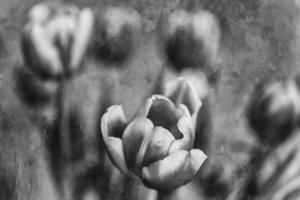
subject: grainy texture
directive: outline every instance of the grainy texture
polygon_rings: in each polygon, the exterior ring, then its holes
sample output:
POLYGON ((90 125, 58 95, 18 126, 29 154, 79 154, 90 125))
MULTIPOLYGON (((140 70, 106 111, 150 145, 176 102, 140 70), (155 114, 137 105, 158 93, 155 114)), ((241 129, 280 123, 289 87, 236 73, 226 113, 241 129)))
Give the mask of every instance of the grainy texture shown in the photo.
MULTIPOLYGON (((216 92, 212 97, 214 147, 212 159, 224 167, 224 178, 232 180, 238 175, 234 173, 236 168, 241 167, 247 162, 249 150, 255 141, 251 135, 244 118, 244 108, 247 102, 248 96, 254 84, 266 78, 288 76, 295 74, 298 70, 299 44, 299 29, 298 8, 293 0, 202 0, 203 6, 215 13, 221 22, 222 33, 222 49, 221 75, 216 92)), ((33 0, 0 0, 0 7, 0 150, 0 199, 52 199, 54 194, 45 160, 44 147, 38 130, 30 121, 27 114, 29 110, 20 101, 15 93, 15 84, 12 78, 12 74, 14 67, 22 62, 19 45, 20 31, 25 22, 25 15, 29 8, 39 1, 33 0)), ((81 6, 92 6, 96 9, 108 5, 126 5, 133 6, 141 15, 143 19, 143 34, 137 38, 138 48, 133 57, 120 72, 111 66, 103 67, 103 63, 89 61, 83 74, 70 85, 70 103, 83 107, 87 130, 95 123, 95 104, 103 99, 101 95, 101 88, 105 87, 112 91, 112 100, 110 104, 124 104, 126 114, 131 116, 139 106, 150 91, 151 86, 165 63, 157 48, 155 26, 161 11, 186 6, 189 2, 185 0, 139 0, 133 0, 129 1, 119 0, 110 1, 106 0, 74 0, 81 6)), ((198 6, 200 2, 195 1, 198 6)))

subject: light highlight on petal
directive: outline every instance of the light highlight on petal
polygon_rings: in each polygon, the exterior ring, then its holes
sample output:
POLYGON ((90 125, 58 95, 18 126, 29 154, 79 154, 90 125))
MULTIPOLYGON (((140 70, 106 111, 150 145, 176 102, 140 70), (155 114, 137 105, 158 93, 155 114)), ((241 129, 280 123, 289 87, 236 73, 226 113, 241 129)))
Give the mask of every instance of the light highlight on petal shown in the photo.
POLYGON ((148 139, 152 134, 154 127, 153 123, 149 120, 146 118, 140 117, 135 119, 129 124, 125 130, 122 138, 124 146, 124 154, 126 158, 126 162, 129 169, 135 171, 137 166, 138 155, 141 156, 139 152, 144 150, 143 148, 147 145, 148 139))
POLYGON ((191 153, 181 150, 173 153, 166 157, 162 160, 156 162, 142 169, 142 178, 145 184, 149 187, 157 189, 162 191, 167 190, 172 190, 187 183, 187 182, 191 181, 194 176, 198 171, 206 158, 202 152, 198 150, 192 150, 191 153))

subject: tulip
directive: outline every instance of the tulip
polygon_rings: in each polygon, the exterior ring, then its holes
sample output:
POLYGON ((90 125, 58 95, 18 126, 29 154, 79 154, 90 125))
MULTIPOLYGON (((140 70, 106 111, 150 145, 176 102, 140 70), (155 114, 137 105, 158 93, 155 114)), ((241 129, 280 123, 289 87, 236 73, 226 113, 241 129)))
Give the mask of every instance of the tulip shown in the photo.
POLYGON ((101 12, 98 18, 97 17, 96 29, 94 47, 97 57, 104 61, 112 63, 119 63, 124 61, 128 59, 133 52, 135 47, 135 41, 136 34, 141 28, 141 20, 139 14, 135 10, 118 7, 108 7, 105 11, 101 12))
POLYGON ((163 17, 160 24, 160 35, 159 46, 163 46, 163 51, 172 67, 178 72, 187 67, 194 68, 200 67, 201 68, 215 64, 218 59, 218 55, 220 39, 220 30, 218 21, 214 15, 208 11, 200 10, 193 12, 188 12, 184 10, 176 10, 163 17))
POLYGON ((300 111, 300 102, 299 104, 300 95, 299 90, 294 80, 285 79, 287 80, 275 80, 267 81, 257 85, 252 95, 251 96, 247 111, 247 118, 250 125, 253 130, 255 135, 259 138, 262 143, 273 146, 281 143, 285 140, 291 135, 298 125, 299 121, 300 111))
MULTIPOLYGON (((72 150, 69 138, 69 110, 70 106, 66 98, 68 90, 68 78, 78 72, 83 63, 84 57, 89 44, 94 24, 93 15, 91 10, 85 8, 81 10, 74 6, 50 2, 36 5, 29 11, 28 18, 28 22, 24 28, 22 40, 22 51, 26 68, 16 75, 17 84, 23 99, 33 105, 37 104, 42 109, 34 111, 39 115, 46 116, 46 132, 49 133, 45 139, 46 145, 54 182, 56 182, 57 190, 62 199, 70 194, 68 187, 72 187, 69 182, 73 177, 73 172, 70 172, 69 167, 72 150)), ((40 129, 45 127, 39 123, 40 129)))
POLYGON ((193 149, 195 134, 192 118, 194 111, 199 109, 201 103, 195 96, 195 94, 189 86, 190 85, 180 84, 181 88, 176 87, 171 83, 168 92, 169 96, 155 95, 147 99, 145 104, 141 108, 131 122, 125 116, 122 107, 117 105, 111 106, 103 116, 101 120, 101 129, 106 149, 113 163, 123 172, 127 174, 131 174, 140 178, 146 186, 161 191, 172 191, 181 186, 191 181, 202 165, 207 156, 199 149, 193 149))
POLYGON ((300 170, 299 165, 300 158, 299 155, 299 149, 300 135, 297 129, 290 137, 276 148, 271 149, 271 151, 265 152, 255 151, 252 155, 252 161, 254 162, 251 167, 253 172, 253 176, 251 176, 248 184, 245 191, 242 191, 242 195, 247 198, 251 197, 253 199, 272 199, 276 200, 291 199, 299 199, 299 193, 298 193, 300 185, 299 170, 300 170))
POLYGON ((248 165, 251 177, 245 176, 244 179, 247 180, 243 190, 238 193, 238 199, 246 199, 250 198, 257 199, 297 199, 299 188, 299 147, 300 137, 298 128, 300 113, 300 105, 299 101, 300 97, 299 88, 299 78, 297 75, 294 79, 284 79, 264 81, 256 86, 250 98, 250 102, 247 109, 247 118, 250 126, 254 131, 254 135, 258 138, 259 142, 252 151, 250 161, 248 165))
POLYGON ((75 72, 80 67, 90 39, 93 27, 93 15, 91 10, 86 8, 80 10, 74 6, 70 6, 50 3, 42 3, 33 7, 30 11, 28 17, 28 22, 25 27, 22 42, 22 51, 25 62, 33 71, 46 78, 53 78, 62 77, 75 72))

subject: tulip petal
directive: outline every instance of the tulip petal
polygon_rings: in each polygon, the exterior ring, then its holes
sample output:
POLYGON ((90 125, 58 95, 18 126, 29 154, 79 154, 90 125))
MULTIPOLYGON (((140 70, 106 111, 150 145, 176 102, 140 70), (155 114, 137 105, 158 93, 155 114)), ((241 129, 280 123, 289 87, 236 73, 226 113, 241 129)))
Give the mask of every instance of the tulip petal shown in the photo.
POLYGON ((148 165, 151 163, 155 161, 160 160, 165 157, 168 153, 170 146, 175 139, 173 135, 167 130, 161 127, 155 127, 153 131, 153 136, 147 148, 147 150, 143 159, 143 163, 142 164, 143 166, 148 165))
POLYGON ((143 155, 145 152, 145 148, 149 142, 149 138, 151 138, 154 127, 153 123, 149 120, 147 118, 141 117, 137 117, 139 118, 136 118, 129 124, 125 130, 122 138, 123 142, 124 154, 126 159, 126 163, 129 169, 136 171, 138 160, 143 157, 143 155))
POLYGON ((193 88, 196 93, 198 98, 201 100, 207 97, 209 92, 209 84, 208 80, 207 75, 206 73, 199 69, 198 70, 192 69, 185 69, 181 74, 181 75, 185 80, 189 80, 188 81, 193 88))
POLYGON ((159 95, 154 95, 152 98, 153 101, 148 113, 147 118, 151 120, 155 126, 160 126, 167 129, 167 130, 172 131, 172 129, 177 123, 180 117, 180 113, 177 112, 177 109, 173 103, 167 98, 163 96, 159 95))
POLYGON ((46 21, 49 17, 51 12, 51 8, 46 4, 44 3, 40 3, 42 4, 38 4, 31 8, 28 14, 28 20, 34 23, 42 23, 46 21))
POLYGON ((33 24, 32 27, 26 27, 23 39, 23 43, 22 45, 24 58, 28 66, 32 68, 36 72, 40 73, 41 75, 53 77, 53 76, 57 76, 61 74, 63 69, 62 64, 60 61, 59 54, 57 50, 54 46, 50 40, 48 33, 45 31, 43 27, 37 24, 33 24))
POLYGON ((177 127, 182 136, 180 139, 174 140, 170 148, 169 153, 176 152, 174 151, 181 150, 188 150, 192 149, 194 143, 195 133, 193 126, 191 117, 185 116, 184 116, 180 118, 178 122, 177 127))
POLYGON ((181 114, 179 115, 182 116, 191 117, 191 115, 188 109, 184 104, 180 104, 177 109, 177 112, 181 114))
POLYGON ((136 114, 136 117, 147 117, 148 114, 151 107, 153 103, 153 98, 148 98, 145 102, 140 108, 136 114))
POLYGON ((177 188, 191 181, 202 165, 206 158, 206 156, 201 150, 194 149, 189 152, 182 150, 173 153, 166 157, 162 160, 156 162, 142 169, 142 180, 148 187, 163 191, 168 190, 172 190, 177 188))
POLYGON ((101 122, 101 128, 103 136, 106 137, 111 136, 121 138, 124 131, 126 127, 127 123, 127 122, 122 106, 118 105, 113 105, 107 109, 107 111, 103 116, 101 122))
POLYGON ((123 131, 126 125, 126 119, 121 106, 111 106, 108 110, 103 116, 101 120, 101 129, 103 136, 103 138, 107 152, 109 156, 112 161, 122 172, 127 173, 127 169, 123 150, 123 147, 122 140, 119 138, 113 136, 117 135, 121 135, 122 129, 123 131))
POLYGON ((174 80, 168 81, 166 84, 165 95, 177 105, 178 103, 181 99, 183 95, 185 87, 186 87, 185 84, 186 83, 182 76, 178 78, 174 80))
POLYGON ((188 81, 181 77, 178 78, 178 79, 167 82, 165 94, 170 100, 174 102, 174 104, 178 106, 178 105, 183 104, 188 108, 191 114, 193 114, 201 105, 201 101, 200 101, 196 92, 194 88, 189 81, 188 81))
POLYGON ((81 64, 83 57, 85 54, 92 34, 94 22, 94 17, 91 10, 89 9, 83 9, 80 14, 78 20, 77 26, 74 37, 74 42, 72 48, 70 65, 71 71, 73 71, 81 64))
POLYGON ((203 99, 203 104, 199 109, 192 117, 193 122, 195 131, 194 147, 200 149, 206 153, 208 152, 212 141, 211 128, 212 130, 212 122, 209 103, 207 99, 203 99))
POLYGON ((118 138, 112 137, 108 137, 104 140, 105 144, 106 150, 111 160, 117 168, 121 170, 123 173, 127 174, 128 172, 124 155, 122 140, 118 138))
POLYGON ((184 116, 190 118, 191 116, 189 112, 189 111, 185 105, 182 104, 178 106, 177 111, 178 115, 181 116, 178 120, 176 124, 175 124, 171 127, 170 131, 176 139, 180 139, 183 138, 183 134, 181 130, 178 127, 178 125, 180 118, 184 116))

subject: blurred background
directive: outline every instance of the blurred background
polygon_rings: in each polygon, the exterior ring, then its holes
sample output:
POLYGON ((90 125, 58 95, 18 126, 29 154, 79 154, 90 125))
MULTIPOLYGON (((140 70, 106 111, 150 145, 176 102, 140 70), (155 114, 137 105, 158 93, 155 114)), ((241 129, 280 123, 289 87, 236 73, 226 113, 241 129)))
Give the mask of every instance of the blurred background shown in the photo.
MULTIPOLYGON (((213 129, 214 134, 212 159, 224 167, 224 173, 225 179, 234 179, 236 168, 247 163, 251 146, 255 143, 246 124, 244 108, 254 84, 268 77, 285 77, 294 74, 298 71, 298 63, 300 56, 300 27, 299 8, 295 0, 200 0, 195 2, 214 13, 220 21, 222 31, 220 77, 212 103, 213 129)), ((14 68, 23 63, 19 45, 20 34, 25 23, 27 11, 35 4, 41 1, 33 0, 0 0, 0 7, 0 200, 8 196, 17 199, 32 199, 32 195, 38 195, 39 199, 47 199, 53 188, 48 183, 49 177, 43 153, 43 146, 39 131, 28 117, 30 110, 21 103, 16 94, 13 73, 14 68), (39 185, 43 185, 43 190, 37 189, 39 185)), ((149 92, 156 78, 165 62, 157 49, 155 40, 156 36, 155 27, 161 12, 186 6, 190 1, 184 0, 75 0, 73 2, 82 7, 88 6, 97 9, 107 5, 126 5, 134 8, 141 14, 143 22, 143 33, 138 42, 139 51, 134 53, 132 61, 124 66, 121 74, 117 69, 100 66, 104 64, 92 62, 88 64, 85 71, 73 83, 70 87, 70 102, 75 105, 83 107, 85 117, 87 121, 93 121, 93 102, 101 100, 101 89, 103 84, 110 88, 112 95, 112 104, 124 104, 126 115, 131 116, 149 92)))

